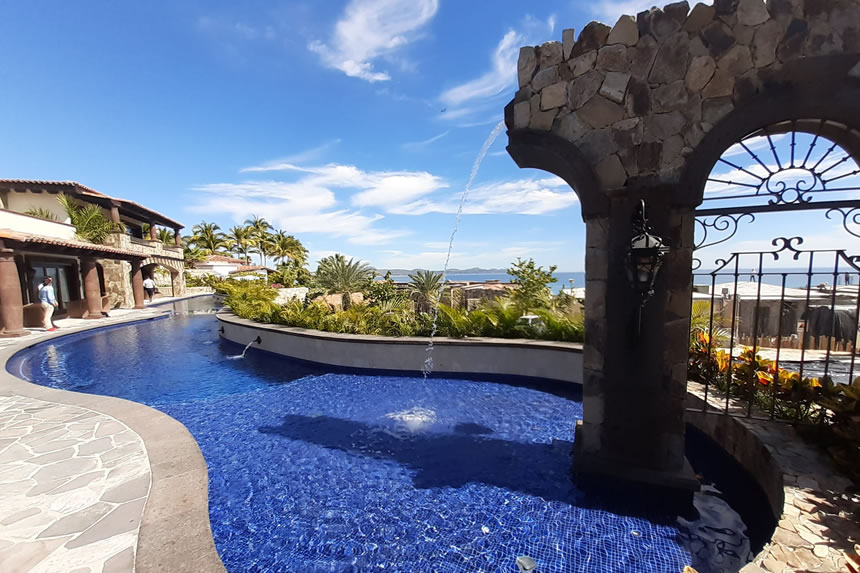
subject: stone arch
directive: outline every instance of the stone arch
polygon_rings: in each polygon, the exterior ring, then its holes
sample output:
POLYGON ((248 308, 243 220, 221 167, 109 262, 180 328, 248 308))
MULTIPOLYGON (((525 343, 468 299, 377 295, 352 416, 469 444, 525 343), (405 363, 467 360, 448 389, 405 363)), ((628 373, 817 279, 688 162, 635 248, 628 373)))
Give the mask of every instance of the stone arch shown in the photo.
POLYGON ((698 4, 691 10, 686 0, 619 19, 613 28, 593 21, 576 37, 574 30, 563 30, 562 41, 521 48, 518 64, 518 91, 506 110, 511 155, 518 165, 545 169, 562 177, 580 193, 586 225, 586 338, 584 348, 584 415, 575 440, 577 472, 613 475, 640 482, 669 484, 683 491, 696 485, 684 455, 684 406, 689 338, 694 209, 701 203, 705 180, 722 151, 755 130, 790 120, 831 120, 844 148, 856 149, 860 76, 860 1, 845 0, 715 0, 713 5, 698 4), (639 331, 631 334, 631 318, 640 304, 631 296, 626 255, 632 235, 631 217, 641 200, 647 201, 653 231, 669 248, 647 307, 641 307, 639 331))
POLYGON ((509 143, 506 149, 520 168, 536 168, 555 174, 566 182, 576 192, 581 204, 583 220, 586 220, 598 215, 606 213, 608 206, 606 198, 601 192, 598 180, 587 159, 575 144, 555 134, 527 129, 521 129, 508 132, 509 143))
POLYGON ((184 262, 163 257, 150 257, 143 261, 141 268, 144 277, 153 273, 156 268, 161 267, 170 273, 171 295, 175 297, 184 296, 186 289, 184 271, 184 262))
MULTIPOLYGON (((519 89, 505 118, 510 130, 527 129, 551 133, 575 144, 590 164, 604 191, 651 183, 678 184, 688 158, 708 133, 741 104, 766 92, 792 90, 800 101, 815 93, 825 93, 819 78, 826 78, 828 83, 855 83, 860 80, 860 4, 851 0, 769 0, 717 0, 713 6, 698 3, 691 12, 686 1, 640 13, 637 17, 621 16, 613 28, 597 22, 589 23, 576 39, 573 30, 563 31, 563 41, 522 48, 518 63, 519 89)), ((683 194, 676 199, 691 205, 696 197, 683 194)))
POLYGON ((796 69, 783 75, 771 77, 767 84, 753 94, 741 99, 735 107, 712 128, 686 160, 680 179, 680 187, 691 204, 698 205, 702 201, 705 183, 714 165, 726 149, 743 138, 762 129, 774 134, 792 130, 819 134, 840 146, 860 164, 860 93, 860 79, 854 79, 847 75, 847 66, 852 63, 843 56, 828 56, 799 61, 796 69))

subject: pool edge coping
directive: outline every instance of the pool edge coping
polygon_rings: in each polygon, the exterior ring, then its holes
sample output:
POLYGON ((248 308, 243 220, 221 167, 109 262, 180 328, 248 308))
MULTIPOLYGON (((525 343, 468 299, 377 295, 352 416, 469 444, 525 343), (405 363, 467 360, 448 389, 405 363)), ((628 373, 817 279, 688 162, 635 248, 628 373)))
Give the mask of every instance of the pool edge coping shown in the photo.
MULTIPOLYGON (((153 313, 143 316, 133 315, 112 320, 108 325, 95 320, 93 325, 78 326, 49 337, 23 340, 0 349, 0 391, 8 391, 20 396, 86 408, 116 418, 139 436, 147 454, 151 478, 150 487, 140 523, 134 561, 134 572, 208 572, 226 571, 216 549, 210 525, 208 491, 208 468, 197 441, 183 424, 170 416, 147 405, 125 399, 40 386, 17 377, 7 371, 6 365, 15 354, 32 346, 84 332, 89 332, 112 326, 122 326, 164 318, 170 314, 167 310, 152 308, 153 313)), ((194 294, 171 301, 176 302, 209 295, 194 294)))

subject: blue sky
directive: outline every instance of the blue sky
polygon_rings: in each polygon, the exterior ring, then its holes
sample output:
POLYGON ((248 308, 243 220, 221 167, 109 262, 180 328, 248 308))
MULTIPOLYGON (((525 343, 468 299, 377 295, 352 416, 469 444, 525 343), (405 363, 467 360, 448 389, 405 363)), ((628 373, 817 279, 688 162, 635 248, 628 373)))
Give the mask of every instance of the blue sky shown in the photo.
MULTIPOLYGON (((450 0, 353 0, 349 2, 44 2, 39 5, 5 0, 0 2, 0 67, 5 88, 0 93, 0 172, 3 177, 76 180, 107 193, 133 199, 191 225, 204 218, 227 228, 255 212, 300 238, 311 250, 312 260, 336 251, 368 260, 376 266, 441 267, 456 208, 476 155, 514 93, 518 47, 561 38, 561 27, 582 28, 588 20, 620 10, 568 1, 525 3, 518 1, 454 2, 450 0)), ((543 172, 518 169, 504 151, 504 134, 490 150, 478 176, 455 243, 451 266, 505 266, 518 256, 532 256, 543 265, 556 264, 563 270, 582 269, 584 230, 574 192, 543 172)))
MULTIPOLYGON (((545 1, 361 0, 314 2, 43 2, 38 4, 0 0, 0 134, 0 177, 75 180, 112 195, 133 199, 190 225, 204 219, 228 228, 255 213, 300 238, 310 249, 312 262, 334 251, 361 258, 379 267, 442 267, 458 201, 477 153, 515 91, 518 47, 560 39, 562 28, 582 29, 592 18, 614 23, 620 13, 637 13, 651 2, 604 2, 545 1)), ((584 230, 575 193, 550 174, 517 168, 504 151, 504 133, 490 149, 478 175, 457 235, 451 267, 505 267, 519 255, 569 272, 583 269, 584 230)))

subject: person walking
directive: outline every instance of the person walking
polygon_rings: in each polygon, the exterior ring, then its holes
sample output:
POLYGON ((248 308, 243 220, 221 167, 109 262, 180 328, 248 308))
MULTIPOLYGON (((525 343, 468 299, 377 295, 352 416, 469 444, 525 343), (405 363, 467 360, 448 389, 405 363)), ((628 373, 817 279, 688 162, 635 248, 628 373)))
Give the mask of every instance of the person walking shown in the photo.
POLYGON ((58 330, 53 322, 52 317, 55 309, 58 305, 52 283, 52 278, 46 276, 39 288, 39 300, 44 312, 43 325, 47 332, 52 332, 58 330))
POLYGON ((143 280, 143 285, 145 293, 149 300, 149 302, 152 302, 154 294, 155 288, 155 282, 151 276, 147 276, 147 278, 143 280))

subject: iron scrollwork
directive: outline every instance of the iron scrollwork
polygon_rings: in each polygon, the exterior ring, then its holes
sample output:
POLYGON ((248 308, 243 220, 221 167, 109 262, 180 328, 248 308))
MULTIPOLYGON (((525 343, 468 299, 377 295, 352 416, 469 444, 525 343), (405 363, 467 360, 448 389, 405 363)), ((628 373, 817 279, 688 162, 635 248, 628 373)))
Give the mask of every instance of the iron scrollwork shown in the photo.
POLYGON ((734 237, 738 230, 739 224, 746 219, 746 222, 751 223, 755 221, 755 215, 748 213, 734 214, 728 213, 715 216, 714 218, 704 217, 696 218, 695 222, 698 228, 702 231, 700 240, 695 241, 694 250, 700 249, 716 245, 727 241, 734 237), (727 235, 719 239, 708 242, 709 235, 713 233, 728 233, 727 235))
POLYGON ((860 238, 860 207, 855 207, 851 208, 833 208, 828 210, 825 214, 828 219, 831 219, 831 214, 838 213, 842 218, 842 224, 845 231, 855 237, 860 238))

